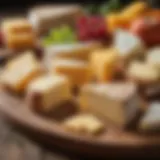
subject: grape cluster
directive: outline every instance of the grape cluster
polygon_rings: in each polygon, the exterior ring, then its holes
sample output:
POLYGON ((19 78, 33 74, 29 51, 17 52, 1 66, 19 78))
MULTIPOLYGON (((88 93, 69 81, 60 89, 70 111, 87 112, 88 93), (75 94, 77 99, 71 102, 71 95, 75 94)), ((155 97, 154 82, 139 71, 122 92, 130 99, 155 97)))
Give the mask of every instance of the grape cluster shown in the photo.
POLYGON ((77 38, 75 33, 73 29, 70 27, 66 25, 64 26, 62 26, 58 28, 51 29, 51 30, 48 36, 44 37, 43 39, 43 43, 46 47, 47 46, 54 44, 60 44, 69 43, 73 43, 77 41, 77 38))

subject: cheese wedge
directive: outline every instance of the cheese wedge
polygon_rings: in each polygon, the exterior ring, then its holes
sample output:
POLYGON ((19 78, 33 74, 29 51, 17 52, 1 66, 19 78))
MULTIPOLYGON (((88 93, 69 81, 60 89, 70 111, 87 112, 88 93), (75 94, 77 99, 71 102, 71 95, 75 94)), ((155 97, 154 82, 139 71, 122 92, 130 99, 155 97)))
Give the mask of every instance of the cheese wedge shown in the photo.
POLYGON ((83 11, 81 7, 82 6, 76 5, 54 5, 50 4, 52 5, 44 5, 35 7, 30 10, 28 14, 28 18, 29 20, 32 24, 35 30, 38 34, 42 34, 46 32, 50 29, 56 26, 58 26, 62 24, 74 24, 75 20, 80 16, 83 15, 83 11))
POLYGON ((117 50, 118 50, 119 54, 122 59, 127 60, 133 59, 133 57, 142 57, 140 56, 144 55, 145 49, 145 47, 142 41, 136 36, 131 33, 124 30, 119 29, 119 30, 116 31, 114 39, 114 45, 117 50))
POLYGON ((97 49, 102 47, 102 44, 98 42, 86 42, 84 43, 71 44, 57 45, 50 46, 46 48, 45 49, 45 54, 46 52, 45 57, 46 61, 50 61, 49 60, 54 58, 56 57, 67 58, 71 58, 81 60, 88 60, 92 52, 97 49))
POLYGON ((51 64, 51 65, 50 69, 52 73, 56 73, 64 75, 68 77, 70 81, 73 86, 80 86, 84 84, 89 82, 91 79, 90 74, 90 70, 89 66, 87 62, 71 59, 54 59, 51 64))
POLYGON ((105 49, 97 50, 91 54, 90 61, 91 66, 92 74, 96 79, 97 80, 101 82, 105 82, 112 79, 115 73, 116 63, 117 65, 118 59, 118 54, 116 49, 112 48, 108 49, 105 49))
POLYGON ((147 63, 154 66, 158 69, 160 69, 160 47, 157 47, 150 49, 147 54, 147 63))
POLYGON ((140 123, 139 127, 141 131, 149 132, 152 131, 160 131, 160 104, 159 102, 155 102, 151 104, 150 105, 146 113, 140 122, 140 123))
POLYGON ((27 52, 11 60, 7 63, 5 68, 4 69, 2 74, 1 75, 1 82, 10 89, 16 92, 22 92, 27 87, 28 83, 32 80, 37 76, 41 74, 42 70, 40 64, 35 57, 31 52, 27 52))
POLYGON ((143 84, 153 84, 158 82, 159 78, 159 71, 152 66, 148 64, 136 61, 132 63, 131 63, 128 69, 127 74, 129 78, 143 84))
POLYGON ((59 105, 66 101, 71 100, 72 97, 70 87, 69 81, 65 76, 53 75, 45 75, 41 77, 39 77, 37 78, 30 83, 27 88, 27 102, 31 108, 37 109, 43 111, 43 112, 47 112, 53 109, 59 105))
POLYGON ((140 100, 138 95, 137 94, 137 90, 136 86, 132 83, 112 83, 108 84, 89 84, 84 86, 81 91, 79 99, 80 104, 82 112, 88 112, 96 115, 102 118, 106 121, 108 121, 108 120, 112 122, 116 125, 120 127, 124 127, 129 125, 136 117, 140 107, 140 100))
POLYGON ((72 132, 82 134, 80 133, 85 134, 93 135, 98 133, 104 129, 104 124, 96 117, 90 114, 80 114, 82 115, 78 115, 71 117, 64 121, 63 126, 68 130, 72 132))

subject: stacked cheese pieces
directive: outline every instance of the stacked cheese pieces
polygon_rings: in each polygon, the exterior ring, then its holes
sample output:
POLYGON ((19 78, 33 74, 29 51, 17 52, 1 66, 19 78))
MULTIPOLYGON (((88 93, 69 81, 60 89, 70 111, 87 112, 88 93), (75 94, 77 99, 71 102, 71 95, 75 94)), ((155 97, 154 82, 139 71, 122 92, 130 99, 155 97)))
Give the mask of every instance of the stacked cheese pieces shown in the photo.
POLYGON ((34 32, 32 28, 32 26, 27 19, 21 18, 16 18, 14 19, 7 19, 2 22, 2 26, 1 27, 4 35, 5 41, 6 46, 11 49, 15 50, 26 49, 34 47, 36 42, 36 37, 34 32))

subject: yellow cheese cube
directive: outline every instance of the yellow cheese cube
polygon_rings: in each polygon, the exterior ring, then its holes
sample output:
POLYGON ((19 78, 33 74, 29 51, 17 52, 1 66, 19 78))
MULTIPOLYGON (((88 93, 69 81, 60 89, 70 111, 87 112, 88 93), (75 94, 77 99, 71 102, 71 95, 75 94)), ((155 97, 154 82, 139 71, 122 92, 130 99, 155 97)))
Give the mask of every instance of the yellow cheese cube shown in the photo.
POLYGON ((1 80, 2 84, 6 86, 8 88, 16 92, 20 92, 24 91, 24 90, 30 81, 37 76, 40 75, 41 71, 41 67, 39 63, 36 59, 32 53, 28 52, 23 54, 8 62, 8 63, 2 72, 1 76, 1 80))
POLYGON ((67 76, 71 82, 71 84, 78 86, 88 82, 90 79, 90 71, 88 63, 83 61, 70 59, 54 59, 52 62, 51 67, 50 65, 50 70, 54 73, 62 74, 67 76))
POLYGON ((115 71, 115 66, 117 62, 118 58, 118 54, 116 49, 112 48, 108 49, 105 49, 93 52, 91 56, 90 61, 91 66, 92 74, 96 79, 97 80, 101 82, 106 82, 104 81, 111 80, 113 77, 115 72, 114 69, 115 71))
POLYGON ((15 18, 11 19, 8 19, 3 21, 2 24, 2 29, 5 34, 16 34, 24 32, 32 32, 32 26, 27 19, 23 18, 15 18))
POLYGON ((8 47, 8 48, 16 50, 22 49, 31 48, 35 46, 36 38, 36 36, 32 33, 22 33, 20 34, 9 34, 6 38, 6 44, 8 47))

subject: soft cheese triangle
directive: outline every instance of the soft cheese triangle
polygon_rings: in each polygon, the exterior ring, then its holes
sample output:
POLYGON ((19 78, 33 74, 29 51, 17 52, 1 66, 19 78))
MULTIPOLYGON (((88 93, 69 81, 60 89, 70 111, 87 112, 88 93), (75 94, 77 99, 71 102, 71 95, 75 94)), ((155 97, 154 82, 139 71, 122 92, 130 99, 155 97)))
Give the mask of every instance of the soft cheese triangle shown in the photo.
POLYGON ((27 92, 27 102, 31 108, 32 108, 46 112, 47 112, 55 108, 64 102, 72 99, 69 80, 64 76, 60 75, 46 75, 39 77, 34 80, 28 85, 27 92))
POLYGON ((110 120, 116 124, 117 126, 124 127, 132 122, 136 117, 139 110, 140 100, 138 94, 137 96, 136 86, 132 83, 112 83, 108 84, 89 84, 83 87, 81 91, 80 97, 79 99, 82 111, 92 113, 98 116, 103 118, 107 121, 108 120, 110 120))
POLYGON ((132 59, 130 58, 137 56, 135 57, 140 57, 144 54, 145 48, 145 47, 142 41, 141 40, 141 39, 129 32, 121 29, 118 29, 115 34, 114 41, 114 45, 115 47, 118 51, 120 56, 125 59, 132 59))
POLYGON ((12 90, 16 92, 22 92, 27 87, 28 83, 36 77, 40 75, 42 73, 42 69, 39 62, 38 61, 32 52, 26 52, 22 54, 9 61, 6 65, 3 71, 2 72, 1 77, 1 81, 3 85, 12 90))

